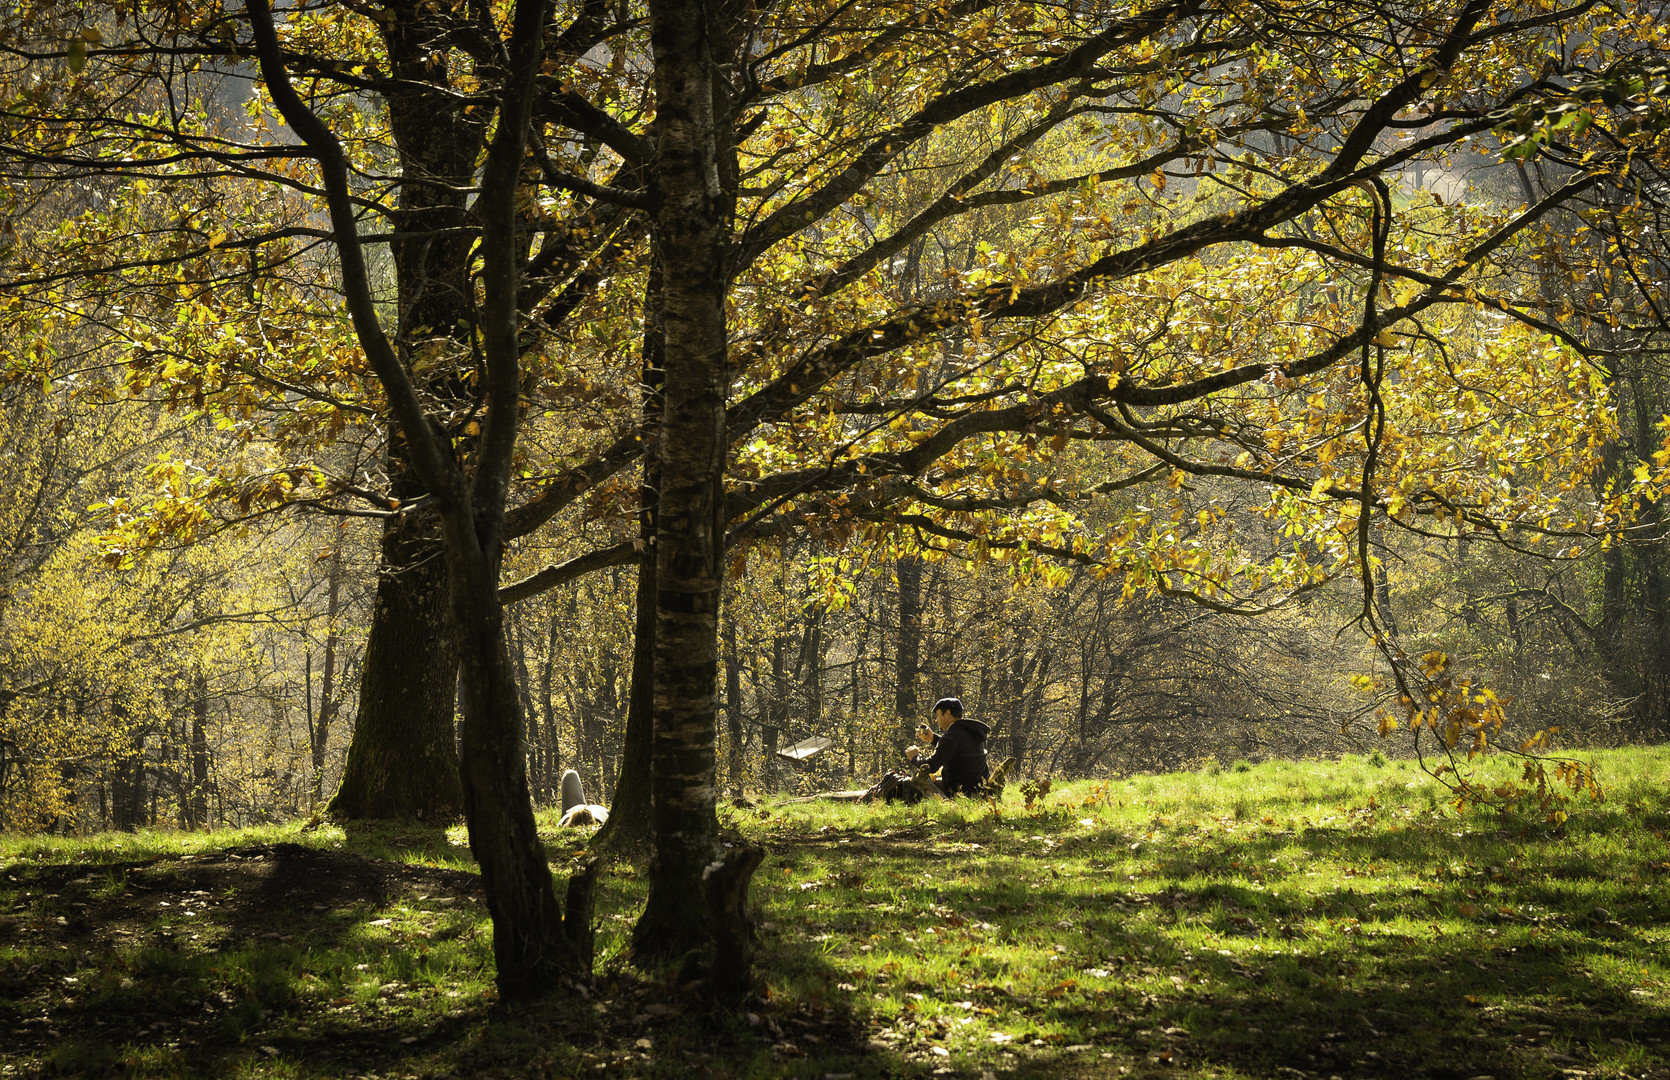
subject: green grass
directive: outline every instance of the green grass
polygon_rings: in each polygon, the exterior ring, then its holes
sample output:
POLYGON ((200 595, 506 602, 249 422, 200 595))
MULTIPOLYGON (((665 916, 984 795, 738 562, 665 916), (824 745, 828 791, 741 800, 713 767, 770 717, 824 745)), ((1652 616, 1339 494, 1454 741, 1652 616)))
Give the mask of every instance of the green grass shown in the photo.
MULTIPOLYGON (((1376 754, 1335 762, 1271 763, 1058 787, 1028 809, 1020 801, 881 807, 809 802, 722 811, 726 827, 769 850, 751 893, 759 909, 761 996, 738 1013, 714 1016, 700 993, 628 964, 629 926, 643 903, 643 870, 622 863, 605 868, 599 892, 598 979, 589 994, 510 1011, 492 1001, 489 926, 477 899, 423 882, 388 900, 311 913, 272 938, 228 933, 238 900, 208 896, 195 940, 165 908, 150 909, 127 947, 93 949, 28 928, 130 900, 117 865, 150 860, 146 881, 217 847, 284 841, 376 854, 441 877, 469 863, 457 831, 319 829, 54 841, 0 838, 0 912, 15 932, 0 935, 0 1037, 50 1024, 61 1036, 0 1053, 0 1070, 98 1075, 403 1076, 929 1077, 1194 1076, 1670 1077, 1670 861, 1666 750, 1596 753, 1607 802, 1575 804, 1564 838, 1491 811, 1454 812, 1446 789, 1409 762, 1376 754), (148 1023, 111 1040, 94 1021, 137 1013, 148 1023)), ((567 836, 551 850, 559 873, 583 852, 567 836)))

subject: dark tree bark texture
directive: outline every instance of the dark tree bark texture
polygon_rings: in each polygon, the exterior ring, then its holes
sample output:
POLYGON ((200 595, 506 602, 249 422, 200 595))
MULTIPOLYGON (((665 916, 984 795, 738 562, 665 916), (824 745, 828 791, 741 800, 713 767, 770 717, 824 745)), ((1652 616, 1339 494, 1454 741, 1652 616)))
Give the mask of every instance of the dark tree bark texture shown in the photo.
POLYGON ((247 7, 264 80, 274 103, 319 165, 342 273, 344 295, 357 338, 385 393, 412 468, 435 503, 441 526, 452 635, 458 655, 462 709, 461 775, 465 816, 493 922, 498 987, 504 999, 529 998, 552 988, 567 974, 588 974, 591 956, 591 875, 583 874, 571 885, 566 914, 557 897, 534 821, 523 749, 524 726, 499 596, 508 488, 519 424, 521 385, 518 296, 520 279, 515 200, 541 61, 546 11, 544 0, 517 0, 503 47, 504 64, 495 131, 479 178, 479 273, 471 292, 481 297, 469 330, 480 349, 480 419, 467 455, 455 452, 452 434, 442 429, 425 406, 428 387, 415 386, 401 353, 383 330, 359 236, 344 153, 333 131, 295 94, 266 0, 249 0, 247 7))
POLYGON ((723 858, 709 865, 702 879, 702 890, 714 936, 714 957, 709 986, 720 1003, 734 1002, 752 993, 752 961, 756 937, 752 918, 747 907, 748 886, 766 854, 762 847, 748 845, 730 850, 723 858))
POLYGON ((652 838, 652 772, 657 602, 657 535, 660 486, 660 432, 664 386, 664 341, 660 279, 652 268, 645 304, 641 398, 643 429, 642 479, 639 490, 639 539, 642 550, 638 561, 631 679, 619 775, 607 822, 593 841, 595 850, 630 851, 647 846, 652 838))
POLYGON ((715 744, 717 729, 717 620, 723 569, 723 489, 726 378, 725 251, 727 208, 719 177, 716 92, 721 82, 717 60, 715 12, 708 4, 655 0, 649 5, 657 108, 655 123, 654 230, 662 276, 665 384, 661 449, 655 673, 655 725, 652 757, 654 853, 648 901, 634 932, 634 950, 643 959, 672 959, 710 943, 711 931, 704 907, 689 900, 700 893, 701 873, 716 859, 715 744))
MULTIPOLYGON (((446 570, 434 517, 394 518, 385 526, 376 603, 365 658, 358 717, 342 782, 329 810, 339 818, 413 818, 431 821, 455 821, 462 813, 454 730, 458 657, 449 633, 446 570)), ((454 107, 445 88, 450 80, 445 61, 433 44, 446 33, 440 12, 419 7, 413 13, 385 21, 384 40, 399 89, 387 95, 390 124, 405 175, 420 178, 398 189, 399 230, 415 238, 391 244, 399 318, 394 337, 403 356, 442 350, 467 358, 474 291, 465 193, 475 174, 484 128, 483 119, 454 107)), ((394 438, 388 450, 388 467, 395 495, 409 502, 428 490, 403 439, 394 438)), ((467 408, 471 392, 461 379, 467 364, 440 364, 418 384, 424 394, 467 408)))
POLYGON ((409 818, 435 822, 456 821, 464 812, 454 725, 457 658, 447 605, 446 570, 438 542, 405 536, 397 527, 385 531, 374 613, 363 665, 358 718, 346 759, 342 781, 328 808, 332 816, 349 820, 409 818))

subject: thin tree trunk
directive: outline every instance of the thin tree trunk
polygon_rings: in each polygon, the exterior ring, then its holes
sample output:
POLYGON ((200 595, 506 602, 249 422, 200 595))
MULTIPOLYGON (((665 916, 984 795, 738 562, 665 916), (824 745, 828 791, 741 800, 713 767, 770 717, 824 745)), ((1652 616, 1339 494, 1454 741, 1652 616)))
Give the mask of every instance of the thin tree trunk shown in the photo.
MULTIPOLYGON (((1664 560, 1666 545, 1662 523, 1662 503, 1658 500, 1641 497, 1640 521, 1645 527, 1646 536, 1634 545, 1634 556, 1641 569, 1641 646, 1639 650, 1642 692, 1637 711, 1639 722, 1638 738, 1660 738, 1670 724, 1670 575, 1666 574, 1664 560)), ((1628 379, 1635 423, 1635 444, 1640 455, 1656 444, 1652 418, 1660 410, 1646 398, 1641 375, 1633 371, 1628 379)))
POLYGON ((909 742, 921 717, 921 704, 919 690, 923 605, 922 562, 913 556, 903 556, 896 561, 898 588, 898 635, 896 653, 895 711, 902 736, 909 742))
POLYGON ((632 668, 619 778, 607 822, 593 841, 598 850, 628 851, 641 847, 652 838, 652 772, 656 638, 658 504, 660 493, 660 435, 665 371, 661 279, 653 266, 645 298, 646 311, 640 393, 644 443, 639 499, 639 538, 643 549, 637 567, 632 668))
POLYGON ((506 616, 507 646, 512 658, 519 705, 525 727, 523 747, 531 796, 536 807, 544 803, 545 769, 542 752, 543 743, 540 730, 539 715, 532 698, 532 679, 527 661, 528 637, 526 624, 519 611, 513 608, 506 616))
POLYGON ((779 629, 772 637, 772 666, 768 718, 762 729, 762 787, 768 794, 778 791, 779 768, 776 755, 789 715, 789 690, 786 666, 786 650, 791 637, 786 631, 779 629))
POLYGON ((724 618, 724 660, 726 667, 726 682, 725 701, 729 750, 729 777, 735 793, 741 795, 744 785, 744 771, 743 746, 745 738, 740 658, 738 650, 736 621, 734 614, 724 618))
POLYGON ((656 571, 653 556, 647 553, 639 565, 636 593, 633 662, 619 777, 610 807, 609 818, 592 842, 593 849, 621 852, 635 850, 650 842, 652 834, 652 746, 654 696, 656 571))
POLYGON ((494 953, 500 993, 509 998, 526 998, 549 988, 557 971, 589 971, 589 958, 576 955, 575 945, 583 939, 589 954, 589 926, 565 928, 562 908, 557 900, 544 848, 537 834, 522 747, 520 701, 497 598, 498 562, 488 550, 451 555, 453 612, 460 634, 464 723, 461 743, 462 783, 471 849, 478 863, 494 929, 494 953))
POLYGON ((1383 628, 1393 640, 1399 637, 1399 626, 1394 613, 1388 575, 1383 561, 1375 564, 1372 571, 1373 583, 1373 595, 1376 614, 1383 628))
POLYGON ((209 751, 207 737, 208 703, 208 685, 206 675, 199 666, 193 679, 190 743, 191 785, 189 797, 191 827, 195 829, 208 828, 209 751))
POLYGON ((1010 754, 1016 758, 1016 771, 1026 769, 1030 747, 1030 730, 1026 722, 1024 694, 1025 678, 1024 673, 1025 665, 1022 642, 1018 640, 1012 644, 1016 651, 1010 660, 1007 676, 1000 681, 1000 699, 1004 703, 1010 736, 1009 747, 1010 754))
MULTIPOLYGON (((113 826, 118 830, 132 832, 141 825, 144 808, 144 759, 145 735, 141 732, 127 738, 128 745, 120 749, 111 771, 111 805, 113 826)), ((118 722, 124 718, 119 706, 114 714, 118 722)))
POLYGON ((557 785, 564 769, 557 717, 552 689, 558 643, 558 622, 555 611, 551 609, 548 613, 546 651, 540 671, 539 687, 542 716, 542 732, 544 737, 550 794, 555 798, 557 785))
POLYGON ((336 670, 339 635, 337 620, 342 575, 341 533, 338 529, 332 551, 327 592, 327 622, 320 696, 316 722, 312 727, 310 740, 313 773, 311 788, 311 804, 316 805, 321 797, 329 733, 337 712, 336 670))
POLYGON ((820 606, 811 617, 803 642, 802 659, 805 664, 804 684, 807 689, 807 705, 808 719, 815 729, 821 730, 824 709, 823 674, 825 655, 825 633, 826 611, 820 606))
MULTIPOLYGON (((847 758, 849 775, 856 775, 858 770, 856 748, 858 719, 864 715, 862 709, 862 675, 864 647, 867 639, 867 632, 862 630, 854 641, 850 677, 851 707, 847 728, 847 758)), ((879 773, 879 759, 872 759, 871 774, 879 773)))

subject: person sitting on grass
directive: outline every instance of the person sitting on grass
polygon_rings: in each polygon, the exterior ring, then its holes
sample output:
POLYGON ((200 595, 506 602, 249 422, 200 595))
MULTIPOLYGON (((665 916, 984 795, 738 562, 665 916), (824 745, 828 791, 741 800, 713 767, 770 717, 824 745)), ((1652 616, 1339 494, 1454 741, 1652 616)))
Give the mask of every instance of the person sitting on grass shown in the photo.
POLYGON ((923 759, 923 747, 913 746, 906 750, 906 758, 925 772, 941 771, 940 787, 949 797, 963 794, 978 797, 982 794, 982 786, 990 774, 984 747, 990 728, 979 721, 964 716, 962 702, 953 696, 938 700, 934 707, 934 718, 942 734, 934 735, 924 728, 918 733, 924 743, 932 746, 932 754, 923 759))

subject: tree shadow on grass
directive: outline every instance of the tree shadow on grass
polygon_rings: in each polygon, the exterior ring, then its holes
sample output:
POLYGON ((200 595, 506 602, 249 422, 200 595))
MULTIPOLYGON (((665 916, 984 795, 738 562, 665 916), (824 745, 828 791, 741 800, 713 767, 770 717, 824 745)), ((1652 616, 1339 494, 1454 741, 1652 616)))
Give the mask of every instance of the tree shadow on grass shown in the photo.
MULTIPOLYGON (((1670 1075, 1660 1039, 1670 1035, 1670 1014, 1653 989, 1633 989, 1608 972, 1648 952, 1667 919, 1657 899, 1627 900, 1642 884, 1611 880, 1581 851, 1544 853, 1540 865, 1552 872, 1515 874, 1505 863, 1501 834, 1447 833, 1416 838, 1313 829, 1299 841, 1352 869, 1309 894, 1293 887, 1304 867, 1270 868, 1293 862, 1293 833, 1160 846, 1127 881, 1061 875, 1021 843, 998 844, 985 879, 959 872, 958 860, 979 867, 967 828, 952 827, 908 834, 887 845, 850 833, 803 837, 783 851, 777 864, 858 888, 888 909, 919 913, 924 933, 877 944, 894 951, 885 990, 918 1000, 924 1015, 950 1003, 993 1012, 1015 1052, 1001 1069, 1016 1076, 1112 1076, 1121 1068, 1161 1076, 1189 1063, 1268 1076, 1561 1076, 1601 1068, 1670 1075), (1007 988, 1002 968, 980 963, 982 951, 1047 930, 1067 946, 1045 962, 1058 968, 1023 992, 1007 988), (934 986, 909 950, 949 949, 965 958, 957 986, 934 986), (1613 900, 1631 916, 1601 922, 1583 907, 1594 894, 1613 900), (1414 869, 1457 866, 1466 876, 1430 875, 1417 890, 1404 887, 1414 869), (1475 920, 1470 930, 1445 933, 1439 915, 1475 920)), ((863 932, 863 912, 832 911, 819 927, 836 940, 863 932)), ((1077 840, 1080 855, 1129 850, 1130 836, 1106 832, 1077 840)), ((849 995, 861 1015, 867 987, 848 975, 849 995)), ((907 1039, 896 1053, 910 1063, 922 1048, 907 1039)), ((787 953, 809 968, 819 962, 799 948, 787 953)), ((963 1065, 953 1042, 947 1066, 963 1065)))
POLYGON ((412 943, 364 933, 373 913, 395 901, 429 907, 438 919, 466 925, 477 922, 476 876, 458 871, 368 859, 342 851, 283 843, 132 862, 12 869, 13 888, 49 890, 51 895, 9 950, 0 1031, 11 1029, 6 1057, 48 1061, 60 1071, 98 1075, 123 1067, 172 1075, 222 1075, 242 1060, 297 1054, 329 1070, 366 1054, 396 1052, 468 1021, 437 1018, 434 1009, 409 1006, 393 993, 367 1008, 344 1006, 357 966, 372 972, 392 969, 412 943))
MULTIPOLYGON (((1652 944, 1663 913, 1624 873, 1594 889, 1592 861, 1576 852, 1539 875, 1502 873, 1499 836, 1429 836, 1420 843, 1337 829, 1303 834, 1299 842, 1357 873, 1307 895, 1298 891, 1291 833, 1153 846, 1139 873, 1102 875, 1096 865, 1129 855, 1130 836, 1114 830, 1071 838, 1087 869, 1058 876, 1033 839, 923 821, 886 832, 849 830, 777 840, 754 893, 767 921, 758 967, 768 994, 734 1010, 716 1009, 700 988, 613 964, 594 984, 527 1007, 502 1008, 481 995, 492 973, 475 874, 361 857, 353 852, 276 844, 143 862, 8 868, 5 899, 31 892, 27 917, 8 916, 0 1029, 8 1061, 50 1062, 67 1074, 220 1075, 265 1066, 319 1075, 377 1072, 711 1077, 850 1074, 856 1079, 933 1075, 1050 1077, 1175 1075, 1198 1066, 1294 1080, 1309 1076, 1561 1076, 1563 1070, 1665 1071, 1663 1045, 1643 1041, 1670 1027, 1657 990, 1632 991, 1615 969, 1652 944), (445 972, 427 989, 420 951, 441 949, 436 926, 468 934, 474 983, 445 972), (1411 909, 1453 919, 1462 903, 1475 905, 1476 935, 1410 929, 1411 909), (1033 971, 1005 971, 1002 946, 1036 936, 1052 949, 1033 971), (918 941, 886 940, 890 965, 859 965, 875 917, 918 941), (1385 888, 1391 863, 1451 866, 1417 890, 1385 888), (958 974, 941 984, 914 952, 955 950, 958 974), (813 911, 823 886, 801 889, 814 860, 823 883, 860 892, 813 911), (1640 917, 1602 920, 1571 905, 1597 895, 1640 917), (874 993, 918 1006, 900 1018, 877 1014, 874 993), (420 911, 428 931, 370 928, 420 911), (391 989, 355 983, 360 964, 376 979, 400 972, 391 989), (458 985, 474 985, 474 999, 435 999, 458 985), (1248 881, 1234 865, 1259 866, 1265 882, 1248 881)), ((433 830, 408 841, 427 859, 446 834, 433 830)))
POLYGON ((449 837, 449 829, 444 826, 406 820, 345 820, 340 823, 344 836, 343 850, 369 858, 399 862, 426 862, 447 865, 473 867, 473 858, 467 844, 453 842, 449 837))
MULTIPOLYGON (((809 1047, 842 1060, 869 1059, 836 995, 815 1007, 787 1002, 716 1012, 700 990, 617 967, 592 984, 516 1009, 496 1005, 491 996, 490 940, 476 875, 454 869, 367 857, 359 852, 400 852, 420 860, 453 854, 444 830, 379 826, 351 833, 341 848, 281 843, 138 861, 14 867, 2 891, 31 910, 2 926, 0 1059, 29 1071, 46 1068, 63 1075, 108 1075, 116 1071, 169 1076, 218 1076, 261 1067, 332 1076, 407 1068, 441 1074, 571 1072, 601 1066, 612 1075, 687 1075, 691 1065, 747 1060, 770 1075, 775 1062, 802 1060, 809 1047), (430 974, 421 958, 439 953, 446 933, 474 971, 430 974), (475 997, 439 1001, 449 986, 473 985, 475 997)), ((895 1073, 886 1062, 862 1075, 895 1073)))
MULTIPOLYGON (((1186 913, 1216 911, 1239 895, 1249 909, 1254 895, 1215 889, 1208 897, 1180 889, 1157 895, 1176 905, 1156 922, 1085 910, 1082 894, 1030 887, 1025 907, 993 918, 997 942, 1067 915, 1088 932, 1059 957, 1059 967, 1026 992, 1008 990, 989 970, 955 987, 935 987, 904 974, 906 990, 993 1011, 1018 1052, 1011 1067, 1015 1076, 1113 1075, 1115 1065, 1158 1074, 1192 1063, 1264 1076, 1561 1077, 1623 1055, 1644 1070, 1670 1065, 1655 1038, 1670 1033, 1670 1014, 1660 1002, 1643 1000, 1591 972, 1608 961, 1608 949, 1577 946, 1469 948, 1439 938, 1421 939, 1346 923, 1334 930, 1287 939, 1260 928, 1244 934, 1262 947, 1258 953, 1182 945, 1177 936, 1186 913)), ((967 910, 995 898, 990 888, 951 889, 939 894, 946 907, 967 910)))

